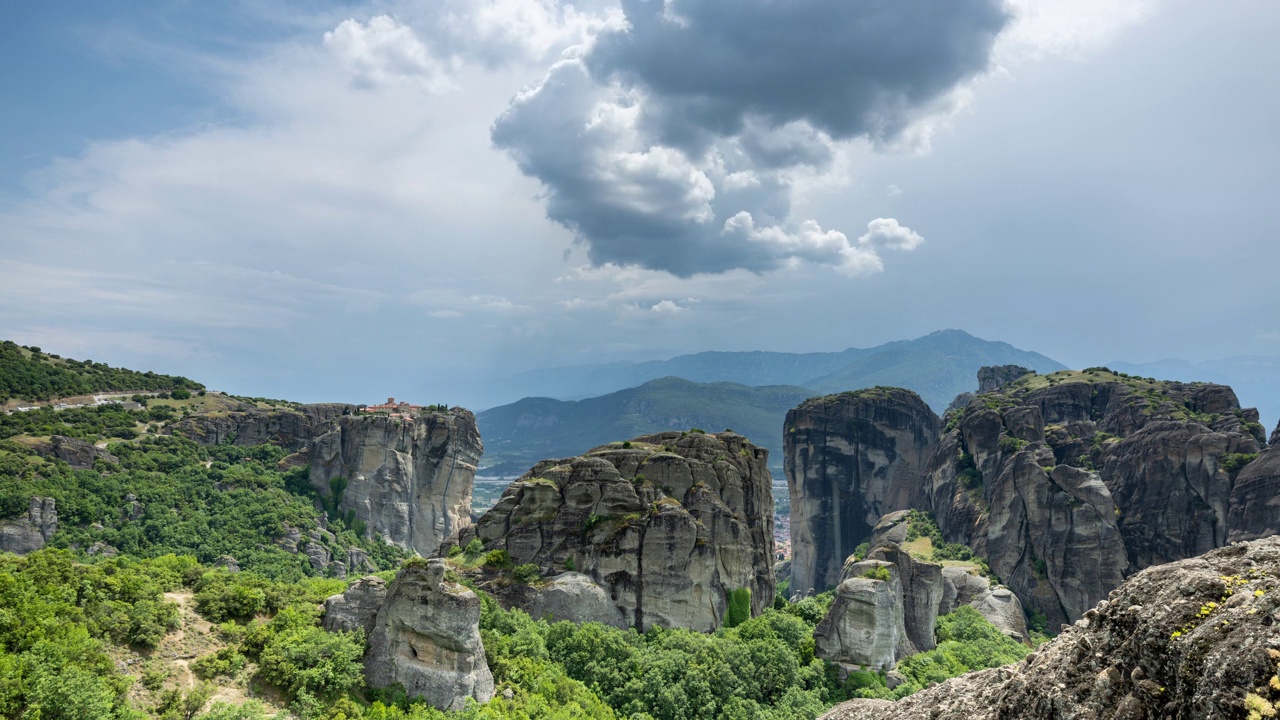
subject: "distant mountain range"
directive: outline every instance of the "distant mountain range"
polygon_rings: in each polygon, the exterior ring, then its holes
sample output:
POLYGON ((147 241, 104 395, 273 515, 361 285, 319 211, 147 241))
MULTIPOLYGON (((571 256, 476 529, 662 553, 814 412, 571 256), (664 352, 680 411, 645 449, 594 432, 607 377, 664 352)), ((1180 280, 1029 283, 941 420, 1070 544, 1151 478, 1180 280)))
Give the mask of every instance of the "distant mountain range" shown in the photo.
POLYGON ((1020 364, 1043 373, 1066 368, 1058 362, 1037 353, 1020 350, 1006 343, 981 340, 959 330, 946 330, 912 340, 894 342, 872 348, 823 353, 707 352, 660 361, 555 368, 522 374, 515 379, 535 396, 480 412, 477 418, 486 449, 483 474, 519 474, 543 458, 573 456, 600 444, 660 430, 700 427, 711 432, 731 428, 770 450, 770 466, 781 468, 782 425, 787 411, 808 397, 878 385, 905 387, 918 392, 939 414, 959 393, 977 390, 976 371, 984 365, 1020 364), (576 400, 592 392, 600 395, 576 400))
POLYGON ((1019 364, 1042 373, 1066 369, 1062 364, 1038 353, 1020 350, 1006 343, 982 340, 960 330, 943 330, 912 340, 896 341, 869 348, 851 348, 837 352, 796 353, 774 352, 706 352, 680 356, 667 360, 558 367, 521 373, 511 378, 505 385, 519 394, 514 397, 547 397, 568 400, 593 397, 636 386, 656 378, 673 376, 696 382, 731 382, 749 386, 792 385, 827 393, 878 385, 897 386, 915 390, 937 411, 941 412, 957 394, 977 389, 976 370, 985 365, 1019 364))
POLYGON ((711 433, 731 429, 768 448, 772 460, 781 461, 781 427, 788 410, 816 393, 809 389, 792 386, 751 387, 730 382, 698 383, 674 377, 652 380, 637 387, 581 401, 565 401, 546 398, 529 398, 478 413, 477 420, 485 447, 481 475, 519 475, 541 459, 573 456, 599 445, 661 430, 701 428, 711 433))

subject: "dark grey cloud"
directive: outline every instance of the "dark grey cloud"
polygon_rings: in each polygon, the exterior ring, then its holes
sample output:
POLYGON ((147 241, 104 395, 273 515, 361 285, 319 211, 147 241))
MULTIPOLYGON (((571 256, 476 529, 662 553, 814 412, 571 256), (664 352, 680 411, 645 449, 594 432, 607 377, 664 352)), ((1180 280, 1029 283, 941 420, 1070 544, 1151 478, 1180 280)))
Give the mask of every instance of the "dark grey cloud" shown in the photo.
POLYGON ((686 146, 689 139, 738 134, 748 117, 759 117, 774 126, 801 120, 837 139, 865 136, 884 141, 899 133, 920 109, 949 92, 956 84, 986 69, 995 38, 1011 18, 1000 0, 671 0, 623 0, 628 29, 601 36, 587 60, 595 76, 645 88, 655 99, 645 108, 661 142, 686 146))
POLYGON ((995 38, 1010 20, 1000 0, 888 0, 794 2, 771 0, 623 0, 627 24, 602 32, 588 50, 571 53, 553 67, 539 86, 517 96, 493 126, 492 141, 514 158, 523 172, 545 183, 547 215, 573 232, 594 263, 634 264, 683 276, 741 268, 761 273, 798 260, 830 264, 849 275, 879 271, 878 244, 851 241, 844 233, 792 215, 792 192, 798 176, 828 171, 841 141, 859 138, 888 143, 939 107, 961 83, 987 70, 995 38))

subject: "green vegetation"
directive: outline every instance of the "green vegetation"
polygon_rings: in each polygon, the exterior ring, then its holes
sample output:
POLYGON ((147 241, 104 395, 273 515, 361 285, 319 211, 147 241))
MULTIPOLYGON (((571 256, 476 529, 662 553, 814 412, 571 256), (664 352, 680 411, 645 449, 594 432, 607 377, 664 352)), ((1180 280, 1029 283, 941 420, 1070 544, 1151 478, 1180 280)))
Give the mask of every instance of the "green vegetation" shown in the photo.
POLYGON ((888 582, 891 578, 891 573, 887 566, 878 566, 869 568, 862 573, 860 577, 888 582))
POLYGON ((751 615, 751 589, 746 587, 733 590, 729 593, 724 622, 725 628, 734 628, 749 620, 751 615))
POLYGON ((132 391, 169 392, 175 390, 188 393, 203 389, 202 385, 186 378, 114 368, 90 360, 78 361, 45 354, 37 347, 22 347, 10 341, 2 341, 0 345, 0 404, 12 399, 36 401, 114 391, 132 391))
POLYGON ((913 509, 909 514, 908 520, 909 524, 907 538, 908 543, 927 537, 931 542, 932 551, 930 556, 923 559, 935 561, 943 561, 948 560, 973 563, 983 574, 991 576, 990 569, 982 558, 974 554, 968 546, 961 543, 950 543, 946 542, 932 514, 927 512, 913 509))
POLYGON ((1259 457, 1257 453, 1249 454, 1238 453, 1223 455, 1220 465, 1223 470, 1230 474, 1236 473, 1246 465, 1259 457))
MULTIPOLYGON (((245 447, 226 445, 205 448, 181 437, 145 435, 130 441, 122 440, 140 433, 136 428, 158 409, 131 412, 114 405, 56 411, 49 409, 0 416, 0 489, 0 519, 24 514, 32 497, 52 497, 56 500, 60 530, 49 540, 52 547, 86 549, 100 542, 136 559, 188 554, 203 564, 212 564, 225 554, 235 558, 241 567, 275 579, 294 580, 317 573, 304 554, 293 554, 273 543, 290 525, 304 533, 319 527, 322 519, 313 504, 319 499, 307 481, 305 467, 281 472, 277 464, 288 452, 272 445, 245 447), (57 434, 93 441, 114 440, 106 447, 118 462, 98 461, 94 469, 79 469, 38 456, 29 441, 57 434), (136 497, 138 516, 131 516, 124 511, 127 495, 136 497)), ((347 547, 362 547, 379 568, 394 568, 406 553, 377 539, 358 536, 341 518, 329 524, 330 536, 322 536, 335 554, 344 555, 347 547)))

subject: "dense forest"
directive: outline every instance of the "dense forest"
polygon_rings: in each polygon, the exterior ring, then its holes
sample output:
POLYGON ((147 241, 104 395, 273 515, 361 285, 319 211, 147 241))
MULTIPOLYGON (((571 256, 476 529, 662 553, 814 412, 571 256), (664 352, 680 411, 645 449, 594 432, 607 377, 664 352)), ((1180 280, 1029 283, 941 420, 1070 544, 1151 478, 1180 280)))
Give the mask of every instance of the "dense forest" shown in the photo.
POLYGON ((79 361, 43 353, 40 347, 22 347, 11 341, 1 341, 0 346, 0 405, 10 400, 43 401, 59 398, 115 391, 191 393, 203 389, 203 385, 183 377, 115 368, 88 360, 79 361))
MULTIPOLYGON (((0 414, 0 519, 23 517, 33 496, 55 499, 59 523, 45 548, 22 557, 0 554, 0 718, 54 720, 157 717, 245 720, 275 716, 311 719, 490 718, 772 719, 810 720, 846 697, 899 697, 969 669, 999 665, 1021 658, 1029 649, 1005 637, 968 606, 938 622, 938 649, 909 658, 898 670, 907 681, 890 691, 883 673, 855 672, 842 680, 836 667, 814 656, 813 631, 831 602, 830 593, 792 603, 781 597, 759 618, 734 617, 713 635, 678 629, 621 630, 594 623, 549 623, 500 606, 482 591, 481 636, 499 694, 487 704, 445 714, 406 695, 402 688, 367 688, 360 663, 367 642, 361 633, 326 632, 320 625, 323 599, 346 589, 349 581, 280 540, 289 527, 336 558, 353 548, 367 554, 370 569, 391 581, 402 562, 418 562, 399 549, 352 531, 341 517, 328 517, 303 468, 290 466, 284 449, 268 445, 207 447, 159 432, 164 423, 192 411, 194 404, 168 399, 134 411, 116 405, 0 414), (74 468, 46 452, 53 436, 74 438, 100 451, 91 467, 74 468)), ((466 552, 449 561, 466 562, 466 552)))

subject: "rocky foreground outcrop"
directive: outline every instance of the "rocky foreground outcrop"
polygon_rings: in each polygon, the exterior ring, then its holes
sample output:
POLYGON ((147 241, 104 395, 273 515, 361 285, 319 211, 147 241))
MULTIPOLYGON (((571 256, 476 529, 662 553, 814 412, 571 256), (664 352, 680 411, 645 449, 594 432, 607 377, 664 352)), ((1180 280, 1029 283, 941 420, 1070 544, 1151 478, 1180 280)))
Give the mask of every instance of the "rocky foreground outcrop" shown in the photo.
POLYGON ((196 414, 166 425, 162 432, 183 436, 205 446, 232 444, 244 447, 270 443, 294 452, 305 450, 314 438, 329 431, 336 418, 355 413, 358 406, 338 403, 307 404, 266 410, 247 403, 236 403, 231 411, 196 414))
POLYGON ((954 678, 896 702, 859 699, 843 703, 822 717, 826 720, 982 720, 1029 718, 1049 720, 1106 720, 1238 718, 1274 717, 1280 694, 1280 538, 1274 537, 1217 549, 1204 556, 1149 568, 1125 582, 1063 633, 1016 664, 954 678))
POLYGON ((480 601, 475 593, 446 579, 444 560, 414 560, 403 566, 389 589, 376 577, 365 578, 352 585, 345 593, 326 600, 325 628, 332 630, 368 629, 368 647, 364 660, 365 676, 371 687, 386 687, 399 682, 411 697, 421 697, 440 710, 461 710, 469 697, 485 703, 494 695, 494 685, 479 632, 480 601))
POLYGON ((605 621, 643 630, 656 626, 712 631, 722 624, 730 591, 750 589, 753 615, 773 603, 773 504, 766 452, 735 433, 664 432, 595 448, 582 456, 541 462, 509 486, 495 506, 458 537, 463 547, 478 536, 487 550, 506 550, 514 564, 536 564, 545 576, 556 576, 547 591, 498 596, 539 616, 544 612, 564 619, 605 621))
POLYGON ((55 499, 47 497, 31 497, 27 514, 22 517, 0 521, 0 552, 9 552, 22 555, 41 549, 58 529, 58 518, 55 499))
POLYGON ((410 418, 394 417, 384 414, 349 415, 338 418, 331 431, 317 437, 309 447, 310 481, 317 491, 335 504, 339 515, 350 513, 365 526, 368 537, 381 536, 385 541, 427 556, 435 551, 443 539, 454 534, 470 522, 472 490, 477 463, 484 451, 473 413, 457 408, 440 412, 424 412, 410 418))
POLYGON ((892 511, 921 506, 926 465, 939 435, 940 421, 925 402, 912 391, 893 388, 874 388, 810 399, 788 413, 784 427, 784 464, 791 500, 791 530, 793 550, 791 593, 820 592, 838 584, 844 560, 868 537, 881 516, 892 511))
POLYGON ((1264 441, 1256 410, 1242 409, 1230 388, 1221 385, 1151 381, 1096 368, 1084 371, 1025 376, 996 391, 976 396, 963 411, 953 415, 929 462, 923 507, 932 510, 947 541, 968 544, 1026 603, 1046 616, 1050 627, 1075 620, 1130 574, 1147 567, 1197 555, 1225 544, 1231 531, 1248 532, 1258 522, 1231 507, 1258 500, 1253 493, 1233 493, 1238 480, 1230 459, 1258 453, 1264 441), (1229 525, 1232 517, 1240 518, 1240 528, 1229 525))

